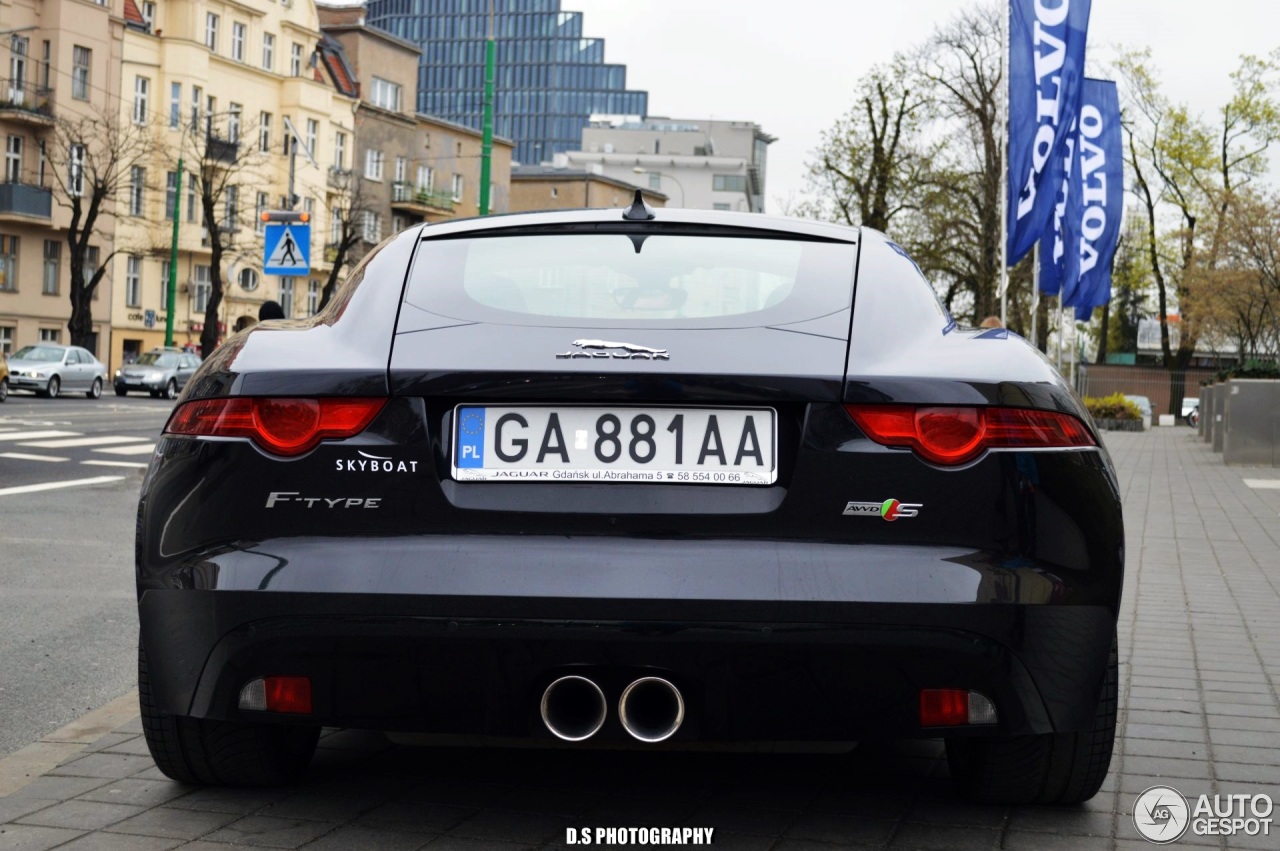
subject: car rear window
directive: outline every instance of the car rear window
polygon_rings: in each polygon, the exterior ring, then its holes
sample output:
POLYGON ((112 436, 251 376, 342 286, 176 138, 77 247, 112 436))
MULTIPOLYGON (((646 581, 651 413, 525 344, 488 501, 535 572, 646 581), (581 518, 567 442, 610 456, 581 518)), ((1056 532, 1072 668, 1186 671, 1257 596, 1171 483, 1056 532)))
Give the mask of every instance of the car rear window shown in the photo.
POLYGON ((540 234, 425 240, 420 247, 405 300, 419 308, 455 318, 525 324, 600 324, 677 326, 688 323, 735 326, 799 321, 849 307, 856 246, 844 243, 694 234, 636 232, 540 234))

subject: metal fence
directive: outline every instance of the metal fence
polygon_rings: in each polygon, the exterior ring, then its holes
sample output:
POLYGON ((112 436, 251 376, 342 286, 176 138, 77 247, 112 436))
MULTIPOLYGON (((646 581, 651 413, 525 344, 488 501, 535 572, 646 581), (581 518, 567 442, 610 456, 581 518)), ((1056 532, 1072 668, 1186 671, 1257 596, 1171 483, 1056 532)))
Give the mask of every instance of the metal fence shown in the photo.
POLYGON ((1170 412, 1170 401, 1172 397, 1172 386, 1178 371, 1184 376, 1184 398, 1196 399, 1200 394, 1201 382, 1216 374, 1216 370, 1208 368, 1193 368, 1177 371, 1162 368, 1111 364, 1081 364, 1077 373, 1076 390, 1083 397, 1100 397, 1117 393, 1146 396, 1150 399, 1153 415, 1164 413, 1181 414, 1181 410, 1170 412))

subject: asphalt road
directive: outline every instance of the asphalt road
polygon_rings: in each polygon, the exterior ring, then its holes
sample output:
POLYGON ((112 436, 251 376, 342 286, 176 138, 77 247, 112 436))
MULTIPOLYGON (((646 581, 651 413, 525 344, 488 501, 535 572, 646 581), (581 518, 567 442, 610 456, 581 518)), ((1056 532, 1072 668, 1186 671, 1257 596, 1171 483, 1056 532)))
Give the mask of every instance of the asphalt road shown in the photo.
POLYGON ((135 683, 137 621, 133 582, 133 527, 141 473, 173 403, 141 397, 86 399, 81 396, 49 400, 13 393, 0 408, 0 757, 9 753, 131 689, 135 683))

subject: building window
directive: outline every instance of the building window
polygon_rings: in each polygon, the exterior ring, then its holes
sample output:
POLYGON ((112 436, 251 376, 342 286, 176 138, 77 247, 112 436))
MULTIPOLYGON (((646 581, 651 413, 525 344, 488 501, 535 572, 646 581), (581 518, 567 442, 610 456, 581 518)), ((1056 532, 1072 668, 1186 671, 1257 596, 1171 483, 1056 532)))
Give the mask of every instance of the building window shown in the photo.
POLYGON ((337 132, 335 138, 334 160, 336 169, 341 170, 345 170, 345 156, 347 141, 347 137, 345 133, 341 132, 337 132))
POLYGON ((147 32, 154 32, 155 26, 156 3, 151 0, 143 0, 140 10, 147 32))
POLYGON ((373 243, 377 243, 381 241, 381 223, 380 214, 376 212, 367 210, 363 212, 362 229, 362 237, 366 242, 373 243))
POLYGON ((140 166, 133 166, 130 173, 129 196, 129 216, 143 216, 143 211, 145 184, 145 169, 140 166))
POLYGON ((308 282, 307 305, 307 312, 309 316, 314 315, 318 312, 320 297, 320 283, 314 279, 308 282))
POLYGON ((41 139, 38 143, 38 158, 37 185, 43 187, 45 186, 47 158, 46 151, 46 141, 41 139))
POLYGON ((269 197, 268 193, 260 191, 256 193, 255 216, 255 221, 254 228, 256 233, 263 233, 265 229, 265 224, 262 219, 263 214, 267 212, 269 208, 269 197))
POLYGON ((39 342, 44 343, 49 343, 60 344, 61 340, 61 329, 41 328, 39 331, 39 342))
POLYGON ((79 100, 89 100, 90 74, 92 53, 90 49, 79 46, 73 46, 72 86, 72 98, 79 100))
POLYGON ((305 143, 307 147, 307 153, 314 157, 318 154, 317 142, 319 127, 318 121, 311 119, 307 119, 306 126, 305 143))
POLYGON ((19 241, 18 237, 0 234, 0 292, 17 292, 17 268, 19 241))
POLYGON ((190 126, 192 130, 198 129, 200 122, 200 114, 203 95, 201 86, 192 86, 192 94, 190 120, 190 126))
POLYGON ((243 108, 242 105, 235 103, 229 103, 228 118, 228 141, 234 143, 239 143, 241 132, 243 108))
POLYGON ((274 61, 275 35, 266 32, 263 36, 262 59, 262 68, 269 71, 274 71, 274 61))
POLYGON ((406 182, 407 174, 407 160, 402 157, 397 157, 395 161, 395 183, 402 184, 406 182))
MULTIPOLYGON (((88 246, 85 251, 82 269, 82 275, 86 286, 98 272, 100 255, 98 246, 88 246)), ((99 291, 98 287, 95 286, 93 290, 92 299, 97 300, 99 291)))
POLYGON ((160 310, 167 311, 169 304, 169 287, 171 272, 171 265, 169 260, 161 260, 161 267, 160 310))
POLYGON ((206 18, 206 24, 205 43, 207 48, 211 51, 216 52, 218 47, 219 16, 212 13, 207 13, 206 18))
POLYGON ((187 222, 195 222, 197 219, 197 190, 193 171, 186 174, 187 214, 187 222))
POLYGON ((84 168, 85 146, 81 144, 73 144, 69 146, 68 169, 68 183, 67 190, 69 195, 78 197, 83 194, 84 182, 84 168))
POLYGON ((193 310, 198 313, 206 311, 211 291, 211 267, 206 265, 196 265, 195 270, 193 300, 193 310))
POLYGON ((246 268, 241 270, 239 277, 239 283, 242 289, 248 292, 252 292, 256 290, 259 284, 259 274, 254 268, 246 268))
POLYGON ((434 170, 428 166, 421 165, 417 167, 416 183, 417 191, 421 193, 429 193, 433 191, 434 177, 434 170))
POLYGON ((335 207, 331 210, 330 217, 330 243, 336 245, 342 240, 343 222, 343 210, 339 207, 335 207))
POLYGON ((552 198, 558 198, 559 196, 558 187, 552 187, 550 191, 552 198))
POLYGON ((746 193, 746 178, 742 175, 713 175, 713 191, 741 192, 746 193))
POLYGON ((295 42, 291 44, 290 59, 290 76, 296 77, 301 76, 303 47, 301 44, 295 42))
POLYGON ((181 84, 174 81, 171 85, 171 94, 169 112, 169 129, 176 129, 179 127, 181 118, 181 84))
POLYGON ((730 204, 726 203, 713 203, 713 210, 720 211, 729 211, 732 209, 730 204))
POLYGON ((392 111, 400 111, 402 106, 402 86, 378 77, 374 76, 372 81, 370 101, 373 105, 392 111))
POLYGON ((141 303, 141 270, 142 258, 137 255, 129 255, 126 262, 125 291, 126 307, 139 307, 141 303))
POLYGON ((149 108, 149 78, 138 76, 135 80, 135 96, 133 106, 133 123, 140 125, 147 123, 149 108))
POLYGON ((367 179, 382 181, 384 156, 382 151, 371 149, 366 150, 366 160, 365 175, 367 179))
POLYGON ((294 278, 289 276, 284 276, 280 278, 279 291, 279 301, 283 311, 285 318, 291 318, 293 314, 294 282, 294 278))
POLYGON ((452 178, 452 198, 455 203, 462 201, 464 192, 464 176, 459 174, 454 174, 452 178))
POLYGON ((649 188, 661 191, 661 183, 662 175, 655 173, 649 173, 649 188))
POLYGON ((243 62, 244 57, 246 34, 246 27, 243 23, 237 22, 233 22, 231 49, 231 56, 233 60, 243 62))
POLYGON ((392 233, 398 233, 406 227, 406 219, 402 216, 393 214, 391 221, 392 233))
POLYGON ((0 354, 7 355, 12 353, 15 330, 14 326, 0 326, 0 354))
POLYGON ((50 86, 51 48, 51 42, 46 39, 42 41, 41 85, 48 90, 50 86))
POLYGON ((42 287, 42 294, 55 296, 59 294, 60 278, 60 260, 62 243, 58 240, 44 240, 44 257, 42 287))
POLYGON ((22 172, 21 168, 23 145, 24 140, 22 136, 9 135, 6 142, 5 167, 5 183, 16 183, 21 182, 22 172))
POLYGON ((233 185, 227 185, 224 190, 224 217, 223 230, 235 230, 238 219, 238 187, 233 185))
POLYGON ((259 125, 258 129, 259 133, 258 151, 262 153, 270 153, 270 133, 272 118, 272 114, 268 112, 260 112, 259 125))

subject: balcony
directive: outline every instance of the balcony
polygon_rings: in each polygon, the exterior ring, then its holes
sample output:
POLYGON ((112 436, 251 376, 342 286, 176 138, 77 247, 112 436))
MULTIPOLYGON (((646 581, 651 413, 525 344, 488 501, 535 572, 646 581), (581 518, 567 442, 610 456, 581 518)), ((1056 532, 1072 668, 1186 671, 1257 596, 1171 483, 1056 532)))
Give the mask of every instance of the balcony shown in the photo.
POLYGON ((425 216, 431 213, 452 215, 456 201, 448 193, 418 190, 414 185, 406 182, 394 182, 392 186, 392 208, 420 216, 425 216))
POLYGON ((207 133, 205 157, 207 161, 233 164, 237 161, 238 155, 239 142, 223 138, 212 132, 207 133))
POLYGON ((51 126, 54 122, 54 115, 52 99, 52 89, 36 86, 33 82, 8 79, 0 79, 0 117, 43 126, 51 126))
POLYGON ((0 183, 0 219, 17 221, 38 220, 42 223, 48 223, 51 218, 52 208, 52 194, 49 189, 38 186, 19 183, 0 183))

